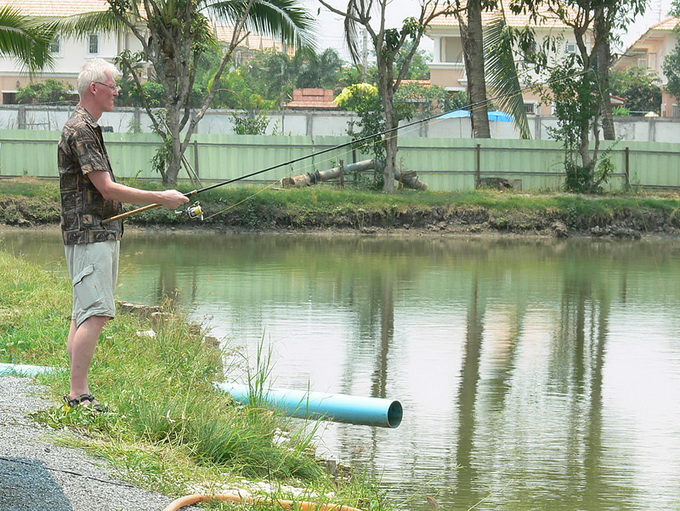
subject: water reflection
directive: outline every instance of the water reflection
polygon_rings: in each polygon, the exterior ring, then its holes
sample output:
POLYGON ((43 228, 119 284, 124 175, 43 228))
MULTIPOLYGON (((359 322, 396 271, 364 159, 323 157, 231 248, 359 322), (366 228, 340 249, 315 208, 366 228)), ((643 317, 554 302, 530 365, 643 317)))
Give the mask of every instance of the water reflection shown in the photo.
MULTIPOLYGON (((406 414, 398 430, 332 424, 325 426, 319 440, 322 449, 345 462, 379 471, 390 494, 408 511, 431 509, 425 497, 433 497, 445 509, 680 509, 680 326, 677 311, 680 300, 680 243, 675 241, 623 242, 452 239, 438 238, 389 239, 364 237, 249 236, 126 234, 119 298, 154 303, 177 293, 198 318, 208 317, 215 333, 253 350, 263 338, 273 346, 277 386, 401 399, 406 414)), ((42 263, 62 265, 63 253, 58 244, 24 232, 0 234, 0 246, 42 263)))

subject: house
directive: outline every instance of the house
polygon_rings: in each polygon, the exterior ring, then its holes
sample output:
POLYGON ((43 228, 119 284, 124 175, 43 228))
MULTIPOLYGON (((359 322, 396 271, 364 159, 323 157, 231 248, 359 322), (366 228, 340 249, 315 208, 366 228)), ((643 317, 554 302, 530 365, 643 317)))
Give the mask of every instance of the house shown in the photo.
POLYGON ((660 117, 680 117, 680 106, 677 98, 670 95, 664 88, 668 81, 662 67, 666 56, 673 52, 678 41, 678 34, 674 31, 680 22, 680 18, 670 17, 651 27, 626 50, 613 65, 612 69, 624 70, 633 67, 640 67, 658 75, 661 80, 662 98, 660 117))
MULTIPOLYGON (((137 40, 129 34, 107 34, 94 32, 82 40, 65 39, 58 36, 52 43, 52 51, 55 62, 54 67, 35 77, 29 77, 27 73, 15 59, 4 56, 0 57, 0 104, 15 103, 16 93, 20 87, 24 87, 36 80, 41 81, 49 78, 71 84, 75 90, 77 77, 85 59, 98 57, 111 60, 119 53, 126 49, 138 52, 140 48, 137 40)), ((50 18, 52 19, 107 9, 109 4, 104 0, 6 0, 3 4, 13 6, 26 16, 50 18)))
MULTIPOLYGON (((52 69, 48 69, 31 78, 28 74, 14 58, 0 56, 0 104, 14 103, 18 89, 26 86, 33 82, 54 79, 72 85, 75 92, 77 77, 84 62, 90 58, 101 58, 111 61, 124 50, 135 52, 142 50, 141 44, 131 32, 127 31, 115 34, 107 33, 91 33, 84 39, 73 39, 58 37, 52 42, 52 51, 55 63, 52 69)), ((13 6, 26 16, 54 19, 90 12, 103 11, 109 9, 109 4, 104 0, 5 0, 2 4, 13 6)), ((236 65, 249 58, 254 50, 272 49, 277 52, 287 50, 280 42, 254 34, 248 34, 240 43, 233 53, 233 61, 236 65)), ((219 40, 227 44, 231 42, 233 35, 233 28, 224 26, 214 26, 215 32, 219 40)), ((142 80, 147 79, 150 67, 143 72, 142 80)))
MULTIPOLYGON (((455 15, 441 15, 433 19, 425 34, 434 41, 433 61, 429 64, 431 83, 452 91, 466 91, 467 81, 459 22, 455 15)), ((551 13, 543 12, 545 18, 537 25, 532 23, 528 15, 516 15, 505 9, 506 18, 508 25, 517 28, 532 26, 538 46, 548 37, 559 38, 560 42, 558 51, 565 54, 578 52, 575 38, 572 29, 551 13)), ((526 89, 523 93, 527 114, 533 114, 552 115, 552 105, 541 104, 541 98, 535 93, 526 89)), ((482 12, 482 18, 483 28, 488 27, 493 24, 499 14, 493 12, 482 12)), ((523 61, 523 56, 518 54, 516 61, 523 61)), ((554 59, 560 55, 553 55, 554 59)))

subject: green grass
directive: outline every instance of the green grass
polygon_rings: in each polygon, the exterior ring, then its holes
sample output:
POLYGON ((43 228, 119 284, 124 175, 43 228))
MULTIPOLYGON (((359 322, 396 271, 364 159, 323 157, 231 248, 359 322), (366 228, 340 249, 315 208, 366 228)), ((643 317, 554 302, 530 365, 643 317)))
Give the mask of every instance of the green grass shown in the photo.
POLYGON ((58 181, 52 180, 24 177, 19 179, 4 179, 0 180, 0 197, 14 197, 18 196, 31 197, 39 197, 51 199, 59 199, 58 181))
MULTIPOLYGON (((68 391, 68 372, 64 370, 39 377, 49 387, 55 406, 34 415, 36 419, 54 428, 68 428, 87 433, 76 444, 112 461, 119 469, 123 477, 144 487, 175 496, 195 492, 198 487, 209 493, 227 487, 236 487, 241 478, 290 484, 304 489, 327 503, 333 491, 332 502, 355 506, 360 502, 371 502, 371 510, 393 509, 370 479, 352 478, 352 482, 337 484, 314 456, 310 429, 293 428, 289 420, 262 408, 237 405, 229 395, 214 389, 213 382, 223 378, 223 353, 206 340, 201 328, 187 323, 181 313, 165 308, 170 312, 154 322, 136 315, 121 313, 106 326, 97 348, 90 378, 91 388, 108 409, 103 415, 84 409, 65 410, 59 398, 68 391), (154 328, 154 337, 139 334, 154 328)), ((70 318, 70 283, 0 251, 0 361, 67 368, 65 344, 70 318)), ((258 359, 257 373, 250 375, 254 385, 264 385, 268 371, 266 358, 258 359)), ((286 490, 275 491, 276 498, 288 498, 286 490)))

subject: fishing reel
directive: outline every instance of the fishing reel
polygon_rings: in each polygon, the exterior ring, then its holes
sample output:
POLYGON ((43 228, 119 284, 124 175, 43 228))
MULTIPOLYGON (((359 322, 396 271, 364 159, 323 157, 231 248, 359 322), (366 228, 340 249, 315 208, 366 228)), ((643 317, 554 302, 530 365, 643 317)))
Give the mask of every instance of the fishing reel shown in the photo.
POLYGON ((186 214, 190 219, 194 220, 198 220, 202 221, 204 218, 203 210, 198 200, 191 205, 187 207, 182 211, 177 211, 178 214, 186 214))

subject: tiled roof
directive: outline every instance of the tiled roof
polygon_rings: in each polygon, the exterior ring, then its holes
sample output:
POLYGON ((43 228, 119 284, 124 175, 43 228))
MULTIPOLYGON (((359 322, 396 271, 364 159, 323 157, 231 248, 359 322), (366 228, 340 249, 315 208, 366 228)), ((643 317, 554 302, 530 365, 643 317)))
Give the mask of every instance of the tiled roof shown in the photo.
MULTIPOLYGON (((539 26, 549 28, 567 28, 567 25, 562 22, 556 15, 544 9, 541 10, 541 14, 545 17, 538 23, 531 20, 529 14, 523 14, 515 15, 505 6, 505 14, 508 25, 514 27, 539 26)), ((442 26, 448 26, 455 27, 459 26, 458 20, 455 15, 440 15, 433 19, 429 26, 435 27, 442 26)), ((498 17, 498 11, 482 11, 482 24, 485 26, 489 25, 498 17)), ((440 6, 440 12, 444 12, 445 8, 440 6)))
MULTIPOLYGON (((103 11, 108 9, 110 4, 105 0, 1 0, 1 4, 13 6, 26 16, 45 17, 63 17, 90 12, 103 11)), ((241 45, 254 50, 274 48, 278 51, 282 51, 283 45, 278 41, 255 34, 249 34, 241 45)), ((219 40, 227 42, 231 41, 233 31, 232 27, 217 26, 216 31, 219 40)))
POLYGON ((677 27, 680 22, 680 18, 674 17, 669 17, 657 24, 649 28, 648 31, 672 31, 677 27))
MULTIPOLYGON (((281 42, 274 39, 251 33, 241 42, 240 46, 248 48, 252 50, 257 50, 274 49, 280 52, 283 51, 283 45, 281 42)), ((233 27, 227 26, 215 26, 215 30, 218 40, 223 42, 230 43, 232 39, 234 30, 233 27)))
POLYGON ((46 17, 62 17, 89 12, 108 10, 109 4, 104 0, 8 0, 4 0, 2 4, 12 6, 16 8, 23 14, 27 16, 46 17))

